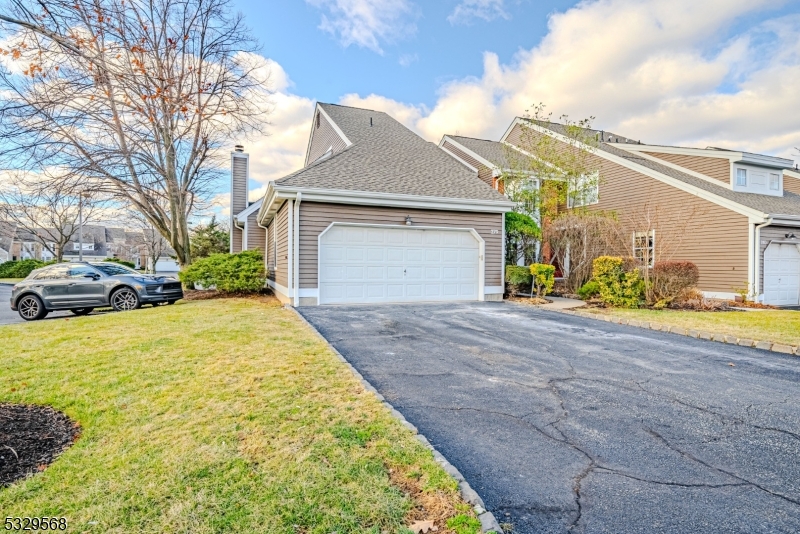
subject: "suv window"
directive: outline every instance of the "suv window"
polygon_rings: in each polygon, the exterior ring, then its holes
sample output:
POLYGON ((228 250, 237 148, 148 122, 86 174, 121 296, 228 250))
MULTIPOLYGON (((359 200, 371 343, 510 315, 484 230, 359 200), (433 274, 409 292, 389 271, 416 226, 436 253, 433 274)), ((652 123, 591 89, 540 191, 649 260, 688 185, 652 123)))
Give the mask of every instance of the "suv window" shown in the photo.
POLYGON ((78 266, 70 267, 67 274, 69 278, 82 278, 86 276, 98 276, 99 274, 95 269, 87 265, 80 265, 78 266))
POLYGON ((54 280, 67 279, 69 274, 67 274, 69 267, 66 265, 57 265, 44 270, 38 274, 35 279, 38 280, 54 280))
POLYGON ((138 275, 141 274, 125 266, 117 264, 109 263, 99 263, 92 266, 109 276, 124 275, 138 275))

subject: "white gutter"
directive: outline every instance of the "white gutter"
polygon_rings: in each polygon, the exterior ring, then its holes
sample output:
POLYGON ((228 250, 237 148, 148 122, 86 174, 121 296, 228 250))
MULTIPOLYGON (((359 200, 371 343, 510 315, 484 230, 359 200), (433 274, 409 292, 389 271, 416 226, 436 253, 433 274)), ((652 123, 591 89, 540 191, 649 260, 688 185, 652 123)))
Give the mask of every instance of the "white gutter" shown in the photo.
POLYGON ((752 253, 754 269, 753 292, 756 298, 756 300, 761 293, 760 281, 761 271, 760 242, 761 229, 774 223, 771 218, 759 225, 756 225, 754 229, 754 241, 755 241, 752 253))
POLYGON ((300 232, 300 205, 302 201, 302 193, 298 192, 294 205, 294 218, 293 223, 295 230, 293 233, 294 238, 293 261, 294 263, 292 287, 293 291, 293 302, 294 307, 299 306, 299 276, 300 232))

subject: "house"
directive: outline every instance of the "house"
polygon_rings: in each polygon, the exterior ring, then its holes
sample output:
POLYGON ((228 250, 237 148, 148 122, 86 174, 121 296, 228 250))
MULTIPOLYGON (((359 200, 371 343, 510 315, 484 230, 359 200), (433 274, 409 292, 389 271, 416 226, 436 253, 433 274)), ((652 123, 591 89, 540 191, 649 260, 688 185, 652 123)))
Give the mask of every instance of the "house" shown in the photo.
POLYGON ((280 300, 295 305, 432 301, 501 300, 503 294, 504 216, 514 205, 470 168, 431 143, 426 141, 383 112, 328 104, 316 105, 303 169, 269 183, 264 199, 248 204, 249 157, 240 146, 232 153, 231 214, 231 252, 254 249, 263 250, 269 274, 268 283, 280 300))
MULTIPOLYGON (((646 144, 604 131, 592 130, 587 132, 599 142, 597 148, 588 148, 593 167, 599 169, 600 179, 586 208, 616 213, 623 224, 628 224, 631 256, 656 260, 682 260, 694 262, 700 270, 699 288, 709 297, 734 298, 739 287, 761 302, 783 306, 800 306, 800 174, 789 159, 718 148, 687 148, 646 144), (668 257, 659 257, 660 243, 673 243, 668 257)), ((439 147, 476 171, 485 181, 501 189, 498 179, 507 167, 508 149, 523 151, 525 134, 549 135, 568 146, 563 126, 556 124, 542 125, 523 118, 516 118, 499 141, 444 135, 439 147)))

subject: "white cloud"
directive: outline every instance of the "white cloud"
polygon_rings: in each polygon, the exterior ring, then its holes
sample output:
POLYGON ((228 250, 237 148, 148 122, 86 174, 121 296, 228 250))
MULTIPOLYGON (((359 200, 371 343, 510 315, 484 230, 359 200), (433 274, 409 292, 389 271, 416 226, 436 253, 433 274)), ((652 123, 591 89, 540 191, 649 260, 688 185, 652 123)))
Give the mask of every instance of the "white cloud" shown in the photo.
POLYGON ((404 54, 399 57, 398 63, 403 67, 408 67, 412 64, 419 60, 418 54, 404 54))
MULTIPOLYGON (((251 188, 248 200, 255 201, 265 194, 268 182, 281 178, 303 167, 315 102, 310 99, 293 94, 291 90, 293 83, 281 65, 274 61, 254 54, 250 59, 264 74, 269 76, 269 87, 272 92, 264 116, 266 135, 256 134, 247 139, 231 140, 231 150, 235 144, 242 144, 250 158, 250 170, 251 188)), ((228 215, 230 194, 226 192, 215 197, 212 201, 215 207, 214 211, 220 215, 228 215)))
POLYGON ((408 104, 404 104, 388 98, 379 95, 373 94, 366 97, 361 97, 356 94, 349 94, 342 97, 339 103, 343 105, 357 107, 385 112, 392 117, 409 128, 416 131, 421 134, 417 127, 419 122, 428 110, 423 106, 416 106, 408 104))
POLYGON ((463 0, 460 4, 456 6, 454 10, 448 17, 448 21, 452 24, 467 24, 471 23, 473 19, 477 18, 489 21, 499 18, 510 18, 504 7, 504 0, 463 0))
POLYGON ((800 79, 800 15, 785 16, 764 22, 732 38, 721 38, 740 19, 783 4, 782 0, 603 0, 581 3, 566 12, 550 16, 548 33, 534 49, 520 51, 511 63, 501 64, 496 54, 485 52, 483 75, 455 81, 443 86, 431 111, 371 95, 364 100, 355 95, 346 96, 350 106, 363 102, 404 113, 405 120, 419 113, 412 127, 430 140, 436 141, 447 132, 497 139, 514 118, 535 103, 544 102, 556 115, 569 114, 572 119, 597 116, 596 126, 648 142, 702 146, 713 145, 790 156, 800 143, 800 123, 796 118, 800 97, 796 80, 800 79))
POLYGON ((415 33, 416 27, 409 18, 413 15, 413 7, 409 0, 305 0, 310 4, 327 12, 323 14, 320 29, 335 36, 344 47, 356 45, 382 54, 381 42, 391 42, 401 37, 415 33))

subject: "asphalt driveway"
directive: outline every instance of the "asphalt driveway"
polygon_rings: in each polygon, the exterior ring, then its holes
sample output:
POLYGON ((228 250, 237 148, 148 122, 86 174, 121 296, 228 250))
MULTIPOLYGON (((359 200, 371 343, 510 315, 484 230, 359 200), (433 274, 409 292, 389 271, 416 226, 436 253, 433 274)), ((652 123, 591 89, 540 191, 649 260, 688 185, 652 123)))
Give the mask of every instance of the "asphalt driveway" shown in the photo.
POLYGON ((505 303, 473 303, 469 304, 327 307, 300 308, 300 312, 411 422, 460 470, 500 522, 512 524, 516 533, 721 533, 800 532, 800 358, 775 354, 548 312, 505 303))

